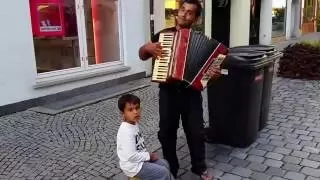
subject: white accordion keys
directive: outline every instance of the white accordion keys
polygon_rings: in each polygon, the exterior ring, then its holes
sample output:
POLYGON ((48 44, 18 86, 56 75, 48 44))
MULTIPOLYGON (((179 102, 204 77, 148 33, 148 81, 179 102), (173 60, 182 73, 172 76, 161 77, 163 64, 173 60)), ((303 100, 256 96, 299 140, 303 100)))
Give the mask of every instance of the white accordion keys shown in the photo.
POLYGON ((154 65, 152 77, 152 81, 159 82, 164 82, 166 81, 170 71, 170 60, 172 56, 172 49, 175 35, 174 32, 167 32, 163 33, 160 33, 159 37, 159 41, 161 45, 162 49, 162 52, 161 57, 157 57, 154 61, 154 65))

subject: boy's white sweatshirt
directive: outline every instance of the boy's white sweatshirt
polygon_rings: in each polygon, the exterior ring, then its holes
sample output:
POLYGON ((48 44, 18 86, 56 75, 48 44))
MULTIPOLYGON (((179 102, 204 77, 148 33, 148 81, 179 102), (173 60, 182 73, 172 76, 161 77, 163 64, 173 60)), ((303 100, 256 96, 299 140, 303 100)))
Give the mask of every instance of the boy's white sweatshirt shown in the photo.
POLYGON ((148 152, 147 153, 146 148, 144 144, 144 139, 140 133, 139 130, 138 124, 134 125, 130 124, 126 122, 122 122, 118 130, 117 137, 117 154, 120 160, 119 162, 120 166, 120 167, 126 176, 133 177, 141 170, 144 161, 148 161, 150 160, 150 156, 148 152))

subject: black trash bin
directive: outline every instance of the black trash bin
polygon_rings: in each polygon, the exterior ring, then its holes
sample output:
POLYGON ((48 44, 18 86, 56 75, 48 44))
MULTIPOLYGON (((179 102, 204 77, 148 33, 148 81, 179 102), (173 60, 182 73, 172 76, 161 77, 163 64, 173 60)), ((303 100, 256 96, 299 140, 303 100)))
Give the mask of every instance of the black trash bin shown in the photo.
POLYGON ((207 88, 208 98, 209 122, 209 128, 207 128, 207 139, 209 142, 223 144, 238 147, 246 147, 253 143, 256 140, 259 129, 260 105, 261 103, 264 73, 264 67, 269 64, 265 52, 233 52, 231 49, 225 61, 222 65, 222 76, 217 80, 210 82, 207 88))
POLYGON ((248 46, 241 46, 235 47, 231 49, 231 52, 235 53, 236 52, 245 52, 260 51, 265 52, 268 57, 268 65, 264 67, 264 80, 262 93, 261 108, 259 122, 260 120, 259 127, 259 131, 263 129, 266 125, 268 120, 269 111, 271 96, 272 89, 272 85, 274 70, 274 65, 277 60, 279 60, 282 55, 281 51, 276 50, 275 46, 269 45, 252 45, 248 46))

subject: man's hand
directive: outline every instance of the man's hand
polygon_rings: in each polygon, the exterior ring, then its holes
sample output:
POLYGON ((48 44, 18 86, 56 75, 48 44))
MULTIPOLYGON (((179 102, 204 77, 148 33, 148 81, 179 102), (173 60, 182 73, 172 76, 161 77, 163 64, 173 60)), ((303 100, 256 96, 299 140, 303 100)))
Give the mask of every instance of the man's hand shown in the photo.
POLYGON ((150 153, 150 160, 151 162, 154 161, 158 160, 158 157, 156 153, 150 153))
POLYGON ((159 42, 155 43, 149 43, 145 45, 145 49, 148 53, 152 55, 153 58, 157 58, 157 57, 161 56, 162 52, 162 48, 159 42))
POLYGON ((216 79, 221 76, 221 71, 220 66, 211 66, 208 70, 206 74, 211 78, 209 79, 216 79))

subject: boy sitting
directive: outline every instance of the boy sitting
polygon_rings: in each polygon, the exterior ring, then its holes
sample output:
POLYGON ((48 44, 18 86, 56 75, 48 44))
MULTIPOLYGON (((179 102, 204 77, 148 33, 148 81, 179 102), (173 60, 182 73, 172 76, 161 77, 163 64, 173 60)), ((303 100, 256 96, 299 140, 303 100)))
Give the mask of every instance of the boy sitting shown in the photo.
POLYGON ((139 131, 139 127, 138 125, 140 118, 140 99, 136 96, 131 94, 127 94, 120 97, 118 101, 118 107, 122 115, 123 121, 120 126, 117 135, 117 154, 120 160, 120 167, 126 176, 131 177, 137 177, 142 180, 168 180, 173 179, 170 172, 167 162, 163 159, 159 159, 155 153, 150 153, 146 151, 146 148, 144 143, 144 139, 139 131))

